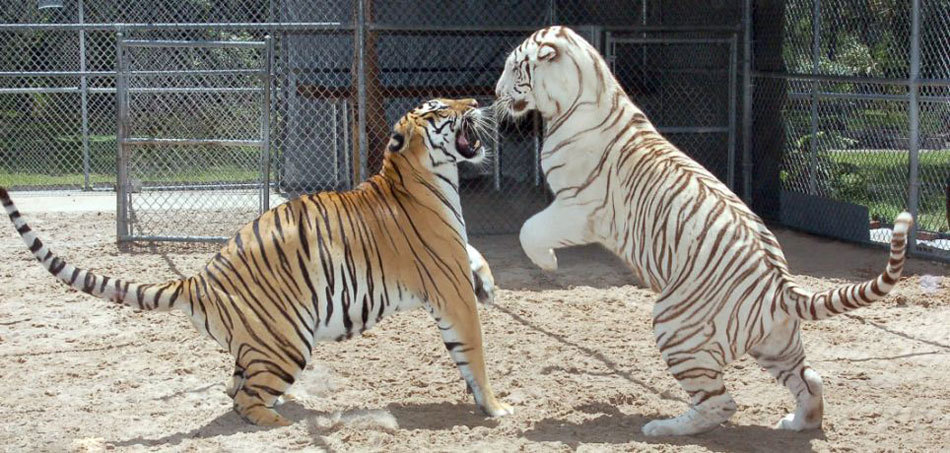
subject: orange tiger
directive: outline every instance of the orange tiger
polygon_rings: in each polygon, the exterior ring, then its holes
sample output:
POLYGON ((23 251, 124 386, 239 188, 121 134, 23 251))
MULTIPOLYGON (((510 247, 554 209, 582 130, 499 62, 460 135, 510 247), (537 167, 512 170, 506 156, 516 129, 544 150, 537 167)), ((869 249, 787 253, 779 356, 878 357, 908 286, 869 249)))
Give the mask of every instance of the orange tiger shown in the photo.
POLYGON ((486 261, 469 245, 459 199, 457 162, 482 160, 485 151, 475 134, 484 118, 475 101, 437 99, 420 104, 395 125, 381 171, 349 192, 302 196, 266 212, 242 228, 194 277, 157 284, 139 284, 100 275, 69 265, 49 249, 24 220, 4 188, 0 188, 0 201, 31 252, 52 274, 75 289, 108 300, 145 310, 180 310, 189 315, 196 329, 212 338, 235 357, 235 371, 227 391, 238 414, 257 425, 273 426, 291 423, 272 409, 310 361, 312 348, 317 341, 342 340, 364 331, 388 315, 422 306, 434 317, 446 346, 480 408, 491 417, 512 414, 512 408, 496 399, 487 378, 473 276, 475 272, 479 293, 490 299, 495 284, 486 261))
POLYGON ((541 166, 555 197, 551 205, 525 222, 520 233, 521 245, 531 260, 543 269, 554 270, 557 264, 554 248, 599 242, 625 260, 639 279, 660 295, 653 310, 655 340, 670 371, 690 397, 690 409, 676 418, 651 421, 642 428, 646 435, 688 435, 714 429, 734 415, 737 406, 723 385, 723 367, 748 352, 781 383, 787 386, 797 401, 797 409, 779 422, 777 428, 799 430, 820 427, 823 413, 821 378, 805 361, 798 324, 803 320, 818 320, 870 304, 884 297, 899 279, 904 264, 907 233, 914 220, 908 213, 901 213, 895 221, 889 261, 885 271, 874 280, 815 293, 798 286, 790 274, 778 241, 762 222, 728 187, 664 138, 625 93, 598 52, 571 29, 556 26, 536 31, 510 54, 496 88, 498 112, 519 117, 532 110, 539 111, 545 123, 541 166))

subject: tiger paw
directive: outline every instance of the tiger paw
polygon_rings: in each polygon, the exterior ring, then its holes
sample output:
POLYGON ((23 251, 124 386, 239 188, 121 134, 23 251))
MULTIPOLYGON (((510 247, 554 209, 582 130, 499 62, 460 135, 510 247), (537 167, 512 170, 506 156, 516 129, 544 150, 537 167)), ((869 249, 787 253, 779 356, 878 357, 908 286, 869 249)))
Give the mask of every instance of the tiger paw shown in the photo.
POLYGON ((525 251, 531 261, 540 268, 545 271, 552 272, 556 271, 558 267, 557 259, 554 250, 549 248, 542 251, 533 251, 526 248, 525 251))
POLYGON ((789 413, 776 424, 775 429, 799 431, 821 428, 821 420, 820 418, 816 421, 809 422, 803 419, 806 417, 799 417, 794 413, 789 413))
POLYGON ((476 292, 477 300, 481 303, 488 305, 493 305, 495 297, 495 290, 494 285, 486 284, 480 281, 476 281, 476 292))
POLYGON ((292 394, 288 393, 284 393, 283 395, 279 396, 277 400, 274 405, 279 406, 291 401, 295 401, 296 397, 292 394))
POLYGON ((493 417, 499 417, 514 414, 514 409, 510 405, 500 402, 496 402, 491 408, 487 407, 482 407, 483 412, 485 412, 488 416, 493 417))
POLYGON ((277 427, 288 426, 292 424, 292 422, 279 414, 271 408, 267 408, 263 406, 256 406, 243 411, 238 409, 239 414, 246 420, 252 424, 264 427, 277 427))

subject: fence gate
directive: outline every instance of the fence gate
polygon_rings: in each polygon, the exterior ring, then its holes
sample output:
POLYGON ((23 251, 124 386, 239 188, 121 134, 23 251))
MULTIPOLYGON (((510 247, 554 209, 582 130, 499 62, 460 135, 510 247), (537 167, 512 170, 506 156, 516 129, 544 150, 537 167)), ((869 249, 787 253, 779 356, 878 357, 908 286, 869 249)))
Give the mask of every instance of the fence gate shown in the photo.
POLYGON ((130 39, 119 34, 117 41, 118 175, 117 206, 117 232, 120 241, 151 240, 205 241, 226 239, 240 226, 270 207, 270 139, 270 79, 273 48, 269 36, 262 41, 186 41, 130 39))
POLYGON ((714 37, 676 36, 647 36, 642 32, 607 32, 605 46, 612 70, 633 101, 641 108, 662 134, 735 190, 736 115, 737 99, 737 38, 735 34, 714 37))

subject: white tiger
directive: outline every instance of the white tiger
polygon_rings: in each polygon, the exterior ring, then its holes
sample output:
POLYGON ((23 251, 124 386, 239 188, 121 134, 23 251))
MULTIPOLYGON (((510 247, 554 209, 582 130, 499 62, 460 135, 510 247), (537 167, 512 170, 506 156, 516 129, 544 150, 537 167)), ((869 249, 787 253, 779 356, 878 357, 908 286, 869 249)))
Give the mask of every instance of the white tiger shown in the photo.
POLYGON ((887 270, 874 280, 817 293, 799 287, 790 276, 780 245, 763 223, 728 187, 662 137, 624 92, 597 51, 567 27, 551 27, 535 32, 510 54, 496 88, 498 111, 516 117, 537 109, 545 121, 541 168, 556 198, 551 205, 525 222, 519 236, 524 250, 533 262, 547 271, 558 267, 554 248, 599 242, 625 260, 639 279, 660 295, 653 310, 655 340, 670 371, 690 397, 690 409, 676 418, 651 421, 642 428, 646 435, 687 435, 714 429, 734 415, 737 406, 722 383, 723 367, 748 352, 781 383, 787 386, 797 401, 797 409, 779 422, 777 428, 799 430, 820 427, 823 413, 822 384, 819 374, 806 364, 799 331, 800 320, 819 320, 882 299, 899 279, 903 267, 907 232, 914 220, 907 212, 896 217, 887 270))

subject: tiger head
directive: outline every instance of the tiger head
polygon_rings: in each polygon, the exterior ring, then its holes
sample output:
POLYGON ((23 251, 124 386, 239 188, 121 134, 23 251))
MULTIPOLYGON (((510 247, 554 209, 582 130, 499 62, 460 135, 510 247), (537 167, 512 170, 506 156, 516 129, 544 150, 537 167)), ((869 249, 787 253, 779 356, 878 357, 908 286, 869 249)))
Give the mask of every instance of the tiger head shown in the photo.
POLYGON ((601 94, 605 83, 604 77, 610 77, 609 70, 597 51, 584 39, 569 28, 561 26, 553 26, 536 31, 508 55, 503 72, 496 85, 495 92, 496 96, 495 109, 500 116, 519 117, 532 110, 538 110, 545 119, 554 118, 566 112, 588 93, 601 94))
POLYGON ((485 158, 485 150, 479 138, 487 132, 486 117, 478 108, 478 103, 473 99, 434 99, 422 103, 404 116, 395 124, 386 152, 387 160, 391 160, 396 156, 404 156, 428 166, 433 170, 445 164, 454 164, 465 161, 477 164, 485 158))

